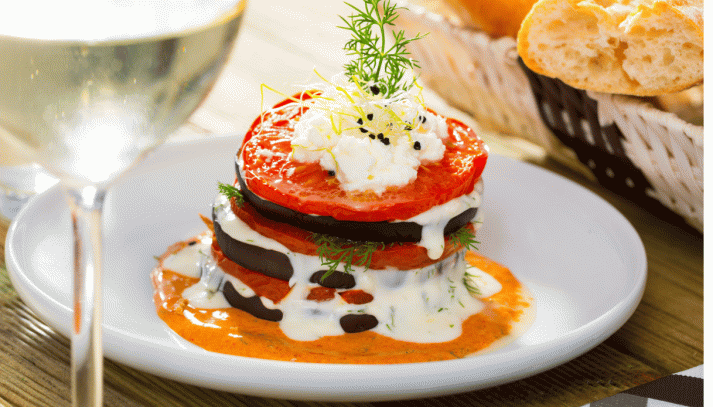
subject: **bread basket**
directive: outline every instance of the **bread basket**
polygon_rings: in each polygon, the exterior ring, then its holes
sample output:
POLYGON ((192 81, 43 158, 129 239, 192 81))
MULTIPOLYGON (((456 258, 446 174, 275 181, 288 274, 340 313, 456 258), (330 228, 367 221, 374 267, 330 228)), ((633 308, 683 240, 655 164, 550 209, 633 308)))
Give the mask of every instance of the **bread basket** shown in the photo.
POLYGON ((483 127, 524 138, 544 148, 550 156, 576 170, 596 178, 601 185, 638 204, 660 217, 679 216, 699 231, 703 231, 703 127, 688 123, 672 113, 664 112, 637 98, 585 91, 573 88, 556 79, 548 78, 530 71, 518 57, 515 38, 508 37, 493 39, 483 32, 459 26, 444 16, 431 12, 420 6, 402 1, 399 5, 405 7, 395 24, 409 36, 429 32, 424 39, 409 43, 409 51, 420 64, 422 81, 452 105, 472 115, 483 127))

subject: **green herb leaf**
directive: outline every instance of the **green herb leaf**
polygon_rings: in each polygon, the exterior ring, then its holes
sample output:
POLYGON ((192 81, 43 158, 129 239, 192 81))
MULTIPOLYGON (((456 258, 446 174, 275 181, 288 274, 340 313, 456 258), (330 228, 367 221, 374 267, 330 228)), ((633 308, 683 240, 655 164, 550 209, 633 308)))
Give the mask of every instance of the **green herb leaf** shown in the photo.
POLYGON ((453 242, 468 250, 477 250, 477 247, 475 245, 481 243, 475 240, 475 234, 468 227, 464 226, 459 229, 455 232, 448 236, 453 242))
POLYGON ((420 67, 417 62, 409 58, 410 53, 406 49, 406 45, 425 36, 418 33, 414 38, 407 39, 403 30, 397 32, 391 29, 394 44, 388 45, 385 33, 388 26, 394 26, 394 22, 398 16, 397 10, 403 9, 393 4, 388 0, 383 1, 383 14, 379 9, 379 5, 383 0, 364 0, 364 11, 351 4, 345 3, 356 12, 347 18, 339 16, 346 25, 338 27, 352 32, 352 38, 343 46, 348 55, 357 57, 344 66, 346 75, 360 86, 367 85, 371 87, 376 86, 386 99, 399 91, 407 91, 412 87, 416 80, 404 81, 407 67, 411 69, 420 67))
MULTIPOLYGON (((317 252, 322 266, 328 266, 328 271, 321 276, 322 281, 335 272, 341 263, 344 263, 344 271, 348 273, 354 271, 352 267, 364 267, 365 271, 369 268, 373 253, 378 250, 383 250, 387 247, 402 243, 393 243, 388 245, 382 242, 362 241, 352 241, 325 234, 313 233, 311 239, 317 246, 317 252)), ((473 232, 465 226, 449 236, 450 239, 465 248, 471 250, 476 249, 475 244, 480 243, 475 240, 473 232)), ((433 269, 429 269, 429 274, 436 271, 433 269)))
POLYGON ((238 206, 242 205, 244 201, 243 195, 239 189, 231 185, 218 182, 218 188, 219 192, 230 199, 235 198, 238 206))
POLYGON ((386 244, 379 242, 360 242, 347 240, 324 234, 318 234, 316 233, 311 236, 313 241, 318 246, 317 251, 320 261, 323 266, 328 266, 328 271, 321 276, 322 281, 337 270, 340 263, 344 263, 344 271, 348 273, 353 271, 352 266, 363 267, 365 271, 369 268, 374 251, 384 249, 386 244))
POLYGON ((481 295, 481 292, 477 286, 473 284, 473 282, 469 279, 472 277, 477 277, 467 272, 464 275, 463 282, 466 288, 469 292, 470 294, 475 295, 481 295))

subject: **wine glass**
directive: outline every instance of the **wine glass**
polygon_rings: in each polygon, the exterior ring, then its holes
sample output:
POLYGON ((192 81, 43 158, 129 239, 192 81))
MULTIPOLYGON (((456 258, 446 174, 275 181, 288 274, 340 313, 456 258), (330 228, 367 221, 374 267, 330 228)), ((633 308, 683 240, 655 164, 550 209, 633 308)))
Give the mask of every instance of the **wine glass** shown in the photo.
POLYGON ((4 157, 22 157, 38 162, 59 179, 68 199, 71 214, 74 245, 72 347, 71 353, 72 405, 102 405, 101 292, 102 238, 101 227, 102 207, 107 189, 114 180, 186 120, 202 101, 214 83, 233 46, 246 4, 245 0, 25 0, 0 6, 0 123, 4 157))

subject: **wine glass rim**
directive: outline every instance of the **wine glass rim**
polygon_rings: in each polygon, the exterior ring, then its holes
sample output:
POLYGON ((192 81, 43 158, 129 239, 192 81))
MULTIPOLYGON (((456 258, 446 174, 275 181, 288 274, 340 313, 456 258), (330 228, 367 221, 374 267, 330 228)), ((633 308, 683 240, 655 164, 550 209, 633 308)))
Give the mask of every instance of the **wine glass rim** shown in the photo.
POLYGON ((83 38, 71 35, 63 36, 21 35, 17 35, 0 31, 0 41, 4 38, 11 38, 20 39, 26 42, 40 42, 45 43, 52 42, 68 44, 85 45, 110 45, 118 43, 125 45, 132 43, 137 43, 149 40, 155 41, 156 39, 175 37, 178 33, 187 34, 198 31, 203 31, 225 23, 243 13, 247 4, 247 0, 231 0, 232 4, 224 9, 221 13, 210 19, 187 25, 174 28, 170 28, 163 31, 157 31, 156 29, 139 31, 135 33, 107 33, 103 35, 90 36, 83 38))

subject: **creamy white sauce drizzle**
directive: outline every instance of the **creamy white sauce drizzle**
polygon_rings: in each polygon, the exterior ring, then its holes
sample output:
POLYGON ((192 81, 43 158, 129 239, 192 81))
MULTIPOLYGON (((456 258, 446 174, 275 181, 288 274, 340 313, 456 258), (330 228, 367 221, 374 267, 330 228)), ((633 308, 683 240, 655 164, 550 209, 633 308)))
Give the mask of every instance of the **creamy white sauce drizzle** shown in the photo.
POLYGON ((213 271, 213 275, 206 275, 203 265, 207 261, 212 261, 211 252, 212 235, 207 233, 202 236, 200 241, 193 245, 186 246, 179 251, 168 256, 164 259, 163 266, 165 269, 190 277, 202 279, 191 287, 186 288, 182 294, 182 297, 188 300, 190 305, 197 308, 215 309, 218 308, 227 308, 231 306, 225 299, 220 290, 222 283, 224 273, 219 268, 213 271))
POLYGON ((202 236, 199 242, 191 246, 187 246, 181 250, 166 257, 163 263, 164 268, 189 277, 199 278, 201 274, 201 253, 209 254, 210 252, 211 236, 202 236))
POLYGON ((439 259, 443 253, 445 245, 444 229, 450 219, 470 208, 479 208, 482 202, 483 182, 481 178, 475 185, 472 192, 453 199, 441 205, 436 206, 416 216, 404 221, 405 222, 413 222, 422 226, 422 236, 419 245, 426 248, 430 259, 439 259))
POLYGON ((234 214, 231 208, 229 199, 225 196, 221 194, 215 199, 214 207, 217 208, 216 215, 216 219, 225 233, 237 240, 262 247, 266 249, 285 253, 289 251, 287 247, 272 239, 265 240, 263 236, 249 227, 234 214), (260 241, 260 244, 255 243, 260 241))
MULTIPOLYGON (((238 240, 285 253, 289 258, 295 272, 289 282, 291 289, 288 295, 276 304, 265 298, 260 299, 267 308, 282 310, 284 316, 279 326, 287 336, 294 340, 309 341, 322 337, 344 334, 338 319, 347 314, 371 314, 380 322, 372 331, 395 339, 413 342, 428 343, 444 342, 457 338, 461 334, 463 321, 483 308, 483 303, 469 293, 463 281, 467 271, 480 277, 471 279, 473 284, 480 287, 481 281, 488 282, 489 274, 467 267, 462 251, 437 264, 417 270, 365 270, 357 268, 352 274, 356 282, 355 290, 362 290, 374 296, 373 301, 360 305, 346 303, 338 294, 329 301, 317 302, 306 299, 311 288, 319 286, 308 281, 314 272, 325 269, 317 256, 310 256, 289 251, 281 244, 256 232, 234 215, 224 196, 216 199, 216 217, 223 231, 238 240)), ((202 281, 184 291, 183 297, 188 299, 190 304, 199 308, 221 308, 221 302, 206 283, 202 281)), ((172 264, 200 265, 202 253, 210 253, 209 243, 203 243, 188 246, 174 255, 175 259, 185 259, 180 262, 174 260, 172 264), (190 261, 191 256, 197 256, 197 260, 190 261)), ((243 297, 251 297, 256 293, 238 279, 228 275, 223 275, 221 286, 228 280, 243 297)), ((170 270, 183 274, 181 270, 197 278, 194 267, 178 267, 170 270)), ((481 293, 494 292, 495 285, 482 285, 481 293)), ((222 306, 229 307, 225 301, 222 306)))
POLYGON ((181 296, 188 300, 190 305, 196 308, 214 309, 225 308, 229 308, 230 306, 221 291, 214 292, 208 288, 205 284, 199 282, 185 289, 181 296))
MULTIPOLYGON (((319 285, 308 282, 314 272, 324 269, 318 257, 291 252, 283 245, 254 231, 232 212, 227 197, 219 195, 215 203, 217 220, 223 231, 234 239, 287 254, 295 272, 289 282, 292 291, 277 304, 268 299, 260 297, 265 308, 282 310, 283 316, 280 326, 283 332, 293 340, 310 341, 321 337, 344 334, 338 319, 347 314, 371 314, 380 321, 373 331, 398 340, 426 343, 443 342, 457 338, 462 333, 462 322, 482 309, 483 303, 477 298, 485 298, 500 291, 501 285, 491 276, 476 267, 467 267, 462 251, 437 264, 418 270, 357 270, 353 273, 356 283, 354 290, 362 290, 372 295, 375 300, 363 305, 348 304, 338 294, 330 301, 318 302, 306 299, 311 289, 319 285), (469 284, 478 288, 479 295, 471 295, 462 281, 467 278, 469 284)), ((226 274, 211 262, 210 253, 211 236, 205 234, 199 242, 168 256, 164 261, 165 269, 202 280, 181 293, 193 307, 213 309, 230 307, 221 292, 226 281, 230 281, 239 294, 247 298, 255 295, 253 290, 236 278, 226 274)), ((444 223, 441 219, 449 219, 472 205, 479 205, 482 186, 480 182, 472 193, 440 206, 418 216, 420 221, 435 221, 442 237, 444 223)))

